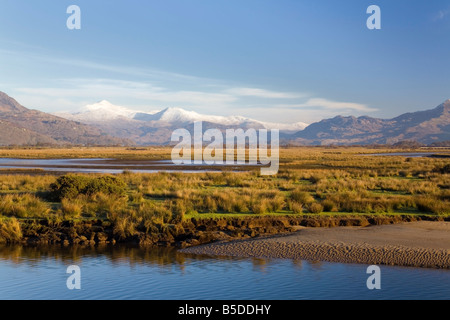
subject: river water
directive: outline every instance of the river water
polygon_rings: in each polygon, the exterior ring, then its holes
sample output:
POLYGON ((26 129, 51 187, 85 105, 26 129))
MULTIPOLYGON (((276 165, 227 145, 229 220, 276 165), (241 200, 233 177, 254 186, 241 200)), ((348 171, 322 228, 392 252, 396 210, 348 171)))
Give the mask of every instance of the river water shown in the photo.
MULTIPOLYGON (((423 153, 415 152, 417 153, 398 152, 394 152, 392 153, 384 153, 366 154, 362 154, 362 156, 380 156, 378 157, 385 156, 390 156, 395 157, 393 156, 399 157, 399 156, 403 157, 414 158, 418 158, 435 156, 439 157, 439 154, 435 152, 433 153, 429 153, 421 152, 423 153)), ((447 153, 443 153, 443 154, 448 156, 448 154, 447 153)))
POLYGON ((218 165, 207 165, 204 161, 201 165, 193 164, 176 165, 170 160, 140 160, 130 161, 114 159, 97 159, 91 158, 69 159, 28 159, 6 158, 0 158, 0 170, 39 170, 51 172, 78 173, 92 173, 119 174, 125 171, 140 173, 175 172, 189 173, 210 172, 222 172, 221 170, 226 168, 232 171, 243 171, 256 165, 234 163, 230 165, 226 164, 218 165))
POLYGON ((440 270, 381 266, 381 290, 369 290, 366 284, 368 277, 366 265, 345 264, 303 261, 229 258, 222 258, 181 254, 174 250, 159 248, 147 249, 125 246, 94 248, 64 248, 57 246, 33 247, 11 246, 0 246, 0 299, 36 299, 40 300, 57 299, 69 300, 80 299, 134 300, 139 299, 152 300, 277 300, 323 299, 450 299, 450 270, 440 270), (81 290, 68 290, 67 279, 72 275, 67 273, 67 268, 72 265, 79 266, 81 290))

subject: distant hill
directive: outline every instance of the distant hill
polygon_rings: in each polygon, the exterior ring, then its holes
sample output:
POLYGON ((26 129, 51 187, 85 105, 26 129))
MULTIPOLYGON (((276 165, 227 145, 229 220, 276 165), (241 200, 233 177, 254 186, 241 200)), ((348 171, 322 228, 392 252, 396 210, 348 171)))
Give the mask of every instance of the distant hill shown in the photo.
POLYGON ((299 145, 329 145, 334 144, 338 145, 367 144, 394 144, 403 141, 415 141, 425 144, 430 144, 450 140, 450 100, 448 100, 432 110, 422 111, 404 114, 392 119, 382 119, 367 117, 344 117, 340 116, 330 119, 326 119, 310 125, 304 130, 292 135, 284 135, 282 140, 299 145))
POLYGON ((57 113, 56 115, 72 120, 94 126, 113 136, 129 139, 140 145, 165 144, 169 144, 173 130, 181 128, 185 128, 192 131, 194 122, 202 120, 204 129, 211 128, 216 128, 220 130, 233 129, 241 128, 245 130, 249 128, 262 129, 278 129, 285 133, 294 133, 305 128, 307 124, 300 122, 289 124, 272 123, 264 122, 240 116, 224 116, 206 115, 180 108, 168 108, 155 112, 141 112, 135 111, 119 106, 114 105, 105 100, 94 104, 86 106, 78 112, 73 114, 63 113, 57 113))
POLYGON ((27 109, 5 93, 0 92, 0 145, 4 146, 15 145, 60 145, 64 144, 85 145, 116 145, 129 144, 130 142, 124 139, 112 137, 106 134, 97 128, 77 122, 65 119, 46 113, 40 111, 27 109))

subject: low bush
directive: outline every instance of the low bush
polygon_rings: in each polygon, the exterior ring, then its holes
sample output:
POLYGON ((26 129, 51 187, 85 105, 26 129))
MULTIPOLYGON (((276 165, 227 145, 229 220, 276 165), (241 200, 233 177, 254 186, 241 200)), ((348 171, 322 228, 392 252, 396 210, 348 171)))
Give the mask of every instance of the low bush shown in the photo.
POLYGON ((75 199, 78 195, 82 194, 87 185, 91 180, 88 176, 70 175, 66 175, 58 178, 56 182, 50 185, 52 198, 57 201, 60 201, 65 198, 70 199, 75 199))
POLYGON ((91 177, 79 175, 66 175, 58 178, 57 181, 50 186, 52 196, 56 201, 60 201, 65 198, 68 199, 73 199, 80 195, 91 195, 101 193, 108 195, 124 195, 126 192, 127 186, 123 180, 118 177, 112 176, 91 177))

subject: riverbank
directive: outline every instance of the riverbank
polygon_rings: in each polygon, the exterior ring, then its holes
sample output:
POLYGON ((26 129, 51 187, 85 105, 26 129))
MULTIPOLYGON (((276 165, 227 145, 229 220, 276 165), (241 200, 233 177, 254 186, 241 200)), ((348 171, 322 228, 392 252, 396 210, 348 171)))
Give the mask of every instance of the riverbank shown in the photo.
POLYGON ((185 253, 208 255, 271 258, 336 262, 417 267, 450 269, 450 222, 438 221, 418 221, 391 225, 374 225, 363 227, 315 228, 302 228, 293 234, 255 239, 216 243, 181 250, 185 253))
MULTIPOLYGON (((85 246, 122 243, 137 244, 143 246, 159 246, 185 248, 221 241, 242 240, 268 236, 292 234, 300 228, 309 228, 306 230, 330 230, 321 232, 331 232, 337 227, 361 227, 400 224, 406 222, 415 222, 419 221, 443 223, 450 223, 450 217, 428 215, 324 215, 291 215, 281 216, 269 215, 233 217, 209 218, 194 217, 185 219, 181 222, 176 224, 156 224, 147 229, 137 228, 124 233, 120 225, 116 225, 106 219, 67 220, 62 221, 43 219, 20 219, 0 220, 0 243, 19 243, 27 245, 44 244, 78 245, 85 246)), ((340 230, 346 229, 336 228, 340 230)))

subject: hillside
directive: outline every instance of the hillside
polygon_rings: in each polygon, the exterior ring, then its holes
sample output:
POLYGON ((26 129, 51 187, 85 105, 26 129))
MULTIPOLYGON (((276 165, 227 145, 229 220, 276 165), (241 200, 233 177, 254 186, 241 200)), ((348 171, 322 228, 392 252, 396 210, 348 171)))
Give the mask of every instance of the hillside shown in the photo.
POLYGON ((426 144, 448 140, 450 140, 450 100, 448 100, 432 110, 422 111, 404 114, 392 119, 382 119, 367 117, 344 117, 340 116, 330 119, 326 119, 310 125, 304 130, 292 135, 285 135, 283 140, 292 142, 300 145, 361 144, 394 144, 398 142, 408 140, 415 141, 426 144))
POLYGON ((40 111, 27 109, 5 93, 0 92, 0 145, 38 145, 42 144, 49 145, 67 144, 84 145, 115 145, 130 144, 126 140, 109 136, 97 128, 77 122, 65 119, 46 113, 40 111))

